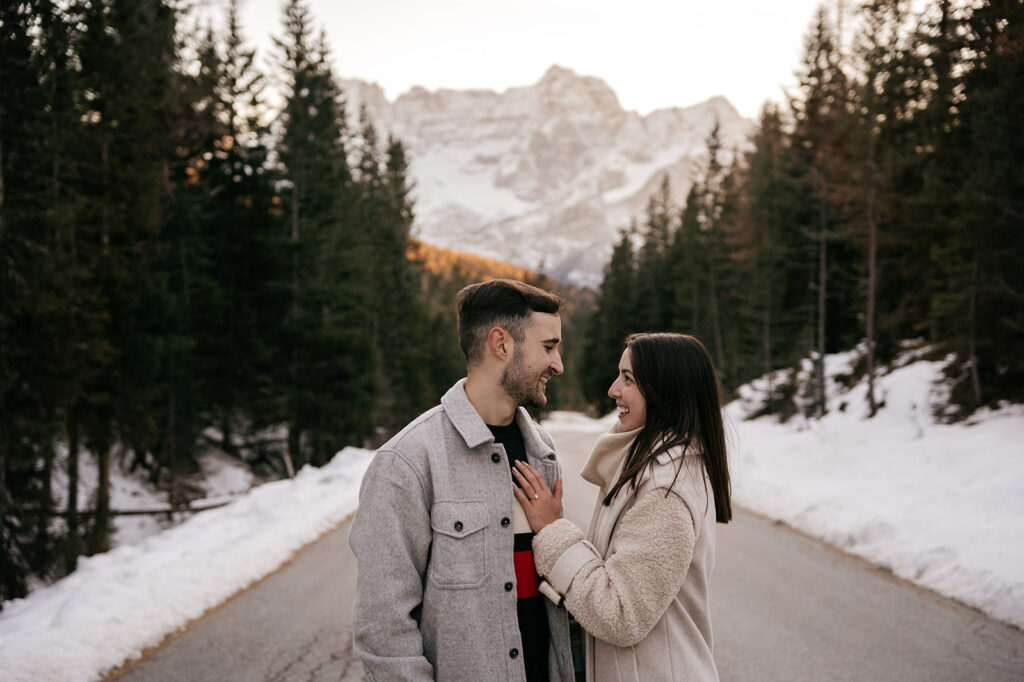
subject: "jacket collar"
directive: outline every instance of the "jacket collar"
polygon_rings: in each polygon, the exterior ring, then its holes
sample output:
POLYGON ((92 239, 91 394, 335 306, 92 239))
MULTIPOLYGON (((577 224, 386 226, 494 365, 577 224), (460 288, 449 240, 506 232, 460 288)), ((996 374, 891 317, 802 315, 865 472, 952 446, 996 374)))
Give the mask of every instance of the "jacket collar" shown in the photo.
POLYGON ((642 428, 624 432, 615 432, 616 423, 610 431, 600 436, 595 444, 591 453, 581 472, 581 477, 589 482, 599 486, 602 490, 607 489, 617 480, 621 467, 630 447, 642 428))
MULTIPOLYGON (((494 442, 494 437, 466 395, 465 388, 466 379, 463 378, 447 391, 441 400, 442 407, 453 425, 470 449, 494 442)), ((542 439, 533 420, 525 408, 519 406, 516 411, 515 420, 523 437, 526 451, 532 455, 541 458, 554 458, 554 451, 542 439)))

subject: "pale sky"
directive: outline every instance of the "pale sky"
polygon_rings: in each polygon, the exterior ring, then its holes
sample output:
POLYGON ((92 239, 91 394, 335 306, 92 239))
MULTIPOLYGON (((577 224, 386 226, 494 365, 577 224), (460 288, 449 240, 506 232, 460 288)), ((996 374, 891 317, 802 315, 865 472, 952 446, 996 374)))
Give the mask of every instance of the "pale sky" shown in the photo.
MULTIPOLYGON (((315 22, 327 31, 337 75, 377 82, 391 101, 415 84, 431 89, 489 88, 496 91, 537 82, 552 63, 604 80, 617 94, 624 108, 646 114, 657 108, 692 105, 715 95, 725 95, 743 115, 755 119, 765 99, 783 101, 783 86, 793 85, 805 35, 821 0, 515 0, 309 0, 315 22)), ((280 0, 242 0, 242 21, 246 39, 266 58, 271 34, 280 35, 280 0)), ((225 6, 227 0, 199 0, 209 10, 225 6)))

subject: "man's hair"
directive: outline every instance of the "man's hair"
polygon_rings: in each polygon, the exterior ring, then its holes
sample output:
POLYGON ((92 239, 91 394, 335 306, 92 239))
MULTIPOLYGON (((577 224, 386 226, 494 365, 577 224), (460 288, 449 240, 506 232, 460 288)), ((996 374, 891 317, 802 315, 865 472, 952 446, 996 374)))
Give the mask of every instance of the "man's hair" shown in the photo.
POLYGON ((524 339, 524 322, 534 312, 558 314, 563 306, 563 300, 557 295, 515 280, 497 279, 467 286, 458 292, 456 299, 458 315, 458 330, 460 347, 466 356, 468 365, 474 365, 483 355, 487 334, 495 326, 505 329, 517 343, 524 339))

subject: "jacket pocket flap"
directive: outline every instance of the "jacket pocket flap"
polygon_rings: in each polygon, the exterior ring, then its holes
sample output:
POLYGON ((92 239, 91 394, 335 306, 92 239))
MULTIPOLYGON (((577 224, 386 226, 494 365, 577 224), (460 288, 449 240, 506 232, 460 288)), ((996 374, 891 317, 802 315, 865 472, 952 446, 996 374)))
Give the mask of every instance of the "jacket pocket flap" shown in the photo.
POLYGON ((437 502, 433 505, 431 513, 431 525, 434 531, 454 538, 463 538, 479 531, 489 525, 490 521, 486 504, 482 502, 463 502, 437 502))

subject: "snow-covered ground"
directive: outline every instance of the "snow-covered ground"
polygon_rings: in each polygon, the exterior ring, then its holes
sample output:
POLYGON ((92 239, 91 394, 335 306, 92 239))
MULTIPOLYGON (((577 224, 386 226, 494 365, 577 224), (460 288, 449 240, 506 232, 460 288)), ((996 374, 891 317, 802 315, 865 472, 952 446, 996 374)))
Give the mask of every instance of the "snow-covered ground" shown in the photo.
MULTIPOLYGON (((356 508, 359 483, 372 455, 370 451, 346 447, 321 469, 303 468, 294 479, 265 483, 223 507, 199 513, 177 526, 142 539, 132 534, 133 544, 124 544, 104 554, 80 559, 77 571, 51 585, 34 590, 28 597, 6 603, 0 615, 0 678, 5 682, 69 682, 94 680, 159 643, 167 636, 281 566, 299 550, 339 524, 356 508)), ((238 483, 229 472, 217 474, 238 483)))
MULTIPOLYGON (((981 411, 966 422, 947 426, 934 420, 932 404, 942 404, 941 363, 919 360, 909 351, 900 366, 886 371, 876 383, 885 406, 872 420, 866 417, 865 384, 846 388, 836 381, 828 382, 829 413, 819 421, 796 417, 781 425, 768 416, 748 421, 745 417, 757 408, 764 380, 751 383, 727 409, 735 502, 749 509, 782 521, 913 581, 972 605, 1004 621, 1024 627, 1024 419, 1022 404, 981 411)), ((151 647, 205 612, 276 569, 303 547, 337 525, 356 508, 359 481, 373 453, 347 447, 322 469, 304 468, 295 479, 260 485, 225 507, 200 513, 175 527, 144 537, 160 528, 118 530, 121 545, 106 554, 82 559, 77 572, 22 599, 6 603, 0 617, 0 677, 5 681, 93 680, 151 647)), ((605 431, 612 421, 556 412, 545 424, 552 429, 605 431)), ((236 492, 253 482, 242 473, 220 470, 212 487, 236 492)), ((848 375, 857 356, 848 353, 826 358, 830 376, 848 375)))
MULTIPOLYGON (((848 389, 829 381, 829 413, 817 421, 796 417, 782 425, 767 417, 746 421, 761 382, 755 382, 727 407, 735 447, 732 468, 735 501, 744 507, 785 523, 888 570, 898 576, 978 608, 998 619, 1024 628, 1024 405, 1004 405, 999 410, 981 409, 964 423, 944 424, 933 418, 933 404, 943 405, 947 394, 940 376, 945 363, 918 360, 891 370, 876 380, 876 392, 886 405, 874 418, 867 419, 866 381, 848 389)), ((827 375, 847 375, 857 356, 847 353, 827 357, 827 375)))

